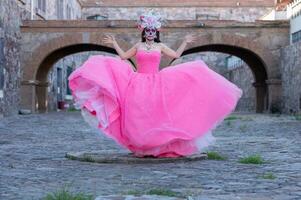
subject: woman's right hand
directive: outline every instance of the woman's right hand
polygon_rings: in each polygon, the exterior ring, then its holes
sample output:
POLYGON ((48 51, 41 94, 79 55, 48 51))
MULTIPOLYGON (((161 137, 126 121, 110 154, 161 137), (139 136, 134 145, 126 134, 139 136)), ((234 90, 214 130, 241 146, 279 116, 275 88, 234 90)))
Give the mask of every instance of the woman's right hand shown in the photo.
POLYGON ((107 44, 114 44, 116 41, 114 36, 112 35, 106 34, 106 37, 104 37, 103 42, 107 44))

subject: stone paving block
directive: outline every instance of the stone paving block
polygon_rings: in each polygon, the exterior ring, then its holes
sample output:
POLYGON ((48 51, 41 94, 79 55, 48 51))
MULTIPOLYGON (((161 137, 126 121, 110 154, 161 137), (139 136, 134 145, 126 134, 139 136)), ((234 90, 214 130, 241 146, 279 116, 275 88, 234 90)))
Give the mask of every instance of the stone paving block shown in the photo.
POLYGON ((164 163, 171 162, 186 161, 190 161, 206 159, 208 157, 206 153, 202 153, 196 154, 189 156, 174 158, 156 158, 148 156, 146 157, 137 157, 130 153, 114 151, 106 150, 101 150, 103 151, 83 152, 70 152, 66 153, 66 158, 73 160, 76 160, 88 162, 105 163, 125 163, 129 164, 131 163, 135 164, 142 163, 140 164, 149 163, 164 163))

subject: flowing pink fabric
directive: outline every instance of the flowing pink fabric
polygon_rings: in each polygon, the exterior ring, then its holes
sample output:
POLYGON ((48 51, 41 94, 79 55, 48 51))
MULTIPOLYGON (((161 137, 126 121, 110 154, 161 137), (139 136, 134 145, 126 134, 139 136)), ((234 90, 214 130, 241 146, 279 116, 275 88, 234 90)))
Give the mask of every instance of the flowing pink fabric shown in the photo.
POLYGON ((189 61, 159 70, 161 55, 160 51, 150 51, 140 50, 136 52, 137 66, 136 73, 129 63, 117 57, 99 55, 90 57, 83 65, 71 73, 68 79, 76 107, 81 109, 83 118, 92 126, 96 128, 125 148, 129 150, 139 157, 150 155, 157 157, 174 157, 190 155, 201 152, 216 141, 211 131, 217 127, 235 108, 243 92, 240 88, 209 68, 202 60, 189 61))

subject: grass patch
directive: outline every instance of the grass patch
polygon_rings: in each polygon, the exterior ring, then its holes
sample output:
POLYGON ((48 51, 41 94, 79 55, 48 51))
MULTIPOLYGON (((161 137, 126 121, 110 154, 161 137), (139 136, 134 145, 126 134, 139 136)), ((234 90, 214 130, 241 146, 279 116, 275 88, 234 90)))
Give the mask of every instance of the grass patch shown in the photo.
POLYGON ((300 114, 294 116, 296 120, 297 120, 301 121, 301 114, 299 115, 300 114))
POLYGON ((239 161, 239 163, 248 164, 261 164, 265 163, 265 162, 262 157, 258 154, 254 155, 253 155, 243 158, 242 157, 239 161))
POLYGON ((229 116, 225 118, 226 122, 228 120, 235 120, 240 119, 240 117, 233 115, 231 116, 229 116))
POLYGON ((75 107, 71 107, 66 110, 69 112, 71 112, 80 111, 80 110, 73 108, 75 107))
POLYGON ((227 158, 222 156, 216 152, 206 152, 208 157, 208 159, 213 160, 226 160, 227 158))
POLYGON ((254 119, 252 117, 248 116, 246 117, 244 117, 240 120, 245 121, 254 121, 254 119))
POLYGON ((43 199, 44 200, 94 200, 93 195, 87 195, 83 193, 72 194, 71 192, 70 192, 65 188, 62 189, 53 193, 50 193, 46 195, 43 199))
POLYGON ((134 190, 130 190, 125 194, 130 195, 136 196, 149 195, 157 195, 161 196, 176 197, 184 197, 181 193, 177 192, 167 189, 158 188, 155 188, 151 189, 147 191, 141 192, 134 190))
POLYGON ((159 195, 163 196, 176 197, 180 195, 180 194, 171 190, 165 189, 152 189, 146 192, 148 193, 145 194, 152 195, 159 195))
POLYGON ((272 173, 270 172, 265 174, 261 176, 258 177, 265 179, 271 179, 272 180, 276 178, 276 176, 272 173))
POLYGON ((127 191, 126 195, 130 195, 139 196, 143 195, 138 191, 134 190, 131 190, 127 191))

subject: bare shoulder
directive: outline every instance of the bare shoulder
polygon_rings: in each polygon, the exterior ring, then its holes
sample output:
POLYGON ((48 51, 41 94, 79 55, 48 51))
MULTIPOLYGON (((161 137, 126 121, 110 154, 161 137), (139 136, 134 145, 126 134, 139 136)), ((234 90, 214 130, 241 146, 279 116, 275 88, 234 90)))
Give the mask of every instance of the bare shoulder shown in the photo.
POLYGON ((161 42, 159 43, 158 43, 161 48, 161 49, 169 47, 167 45, 161 42))
POLYGON ((139 41, 138 42, 137 41, 135 45, 139 46, 143 44, 141 43, 143 42, 139 41))
POLYGON ((141 47, 142 42, 140 41, 139 41, 135 43, 134 47, 137 48, 141 47))

